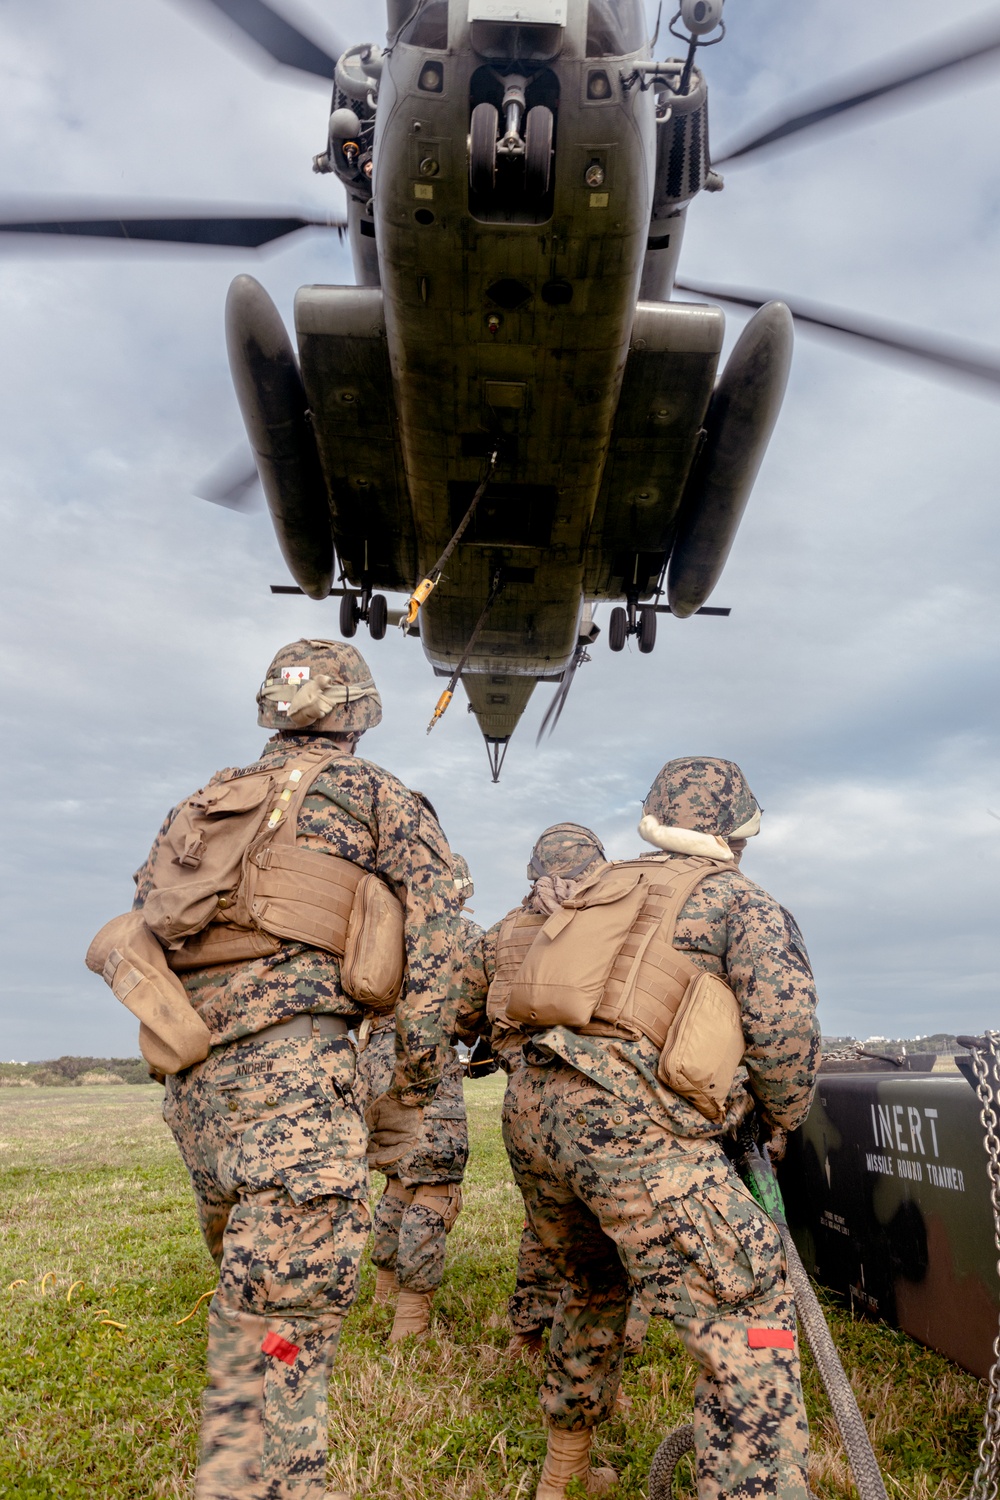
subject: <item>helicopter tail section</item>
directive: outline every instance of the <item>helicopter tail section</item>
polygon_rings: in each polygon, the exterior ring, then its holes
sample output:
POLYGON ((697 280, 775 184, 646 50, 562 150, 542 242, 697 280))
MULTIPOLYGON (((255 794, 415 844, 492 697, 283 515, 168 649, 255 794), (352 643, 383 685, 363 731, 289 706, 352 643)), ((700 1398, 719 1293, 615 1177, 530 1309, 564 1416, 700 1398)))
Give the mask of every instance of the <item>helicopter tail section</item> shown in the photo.
POLYGON ((793 339, 792 316, 783 302, 773 301, 760 308, 741 334, 711 399, 705 423, 706 436, 701 455, 688 481, 667 576, 669 607, 681 619, 695 613, 708 598, 722 573, 781 406, 790 367, 793 339))
POLYGON ((493 780, 497 780, 509 740, 517 726, 535 687, 537 679, 531 676, 500 673, 463 673, 463 681, 468 698, 470 711, 474 713, 487 746, 493 780))
POLYGON ((232 282, 226 303, 226 334, 230 365, 236 393, 281 551, 292 575, 305 594, 318 600, 330 593, 334 562, 330 511, 298 364, 281 316, 267 292, 251 275, 240 275, 232 282))

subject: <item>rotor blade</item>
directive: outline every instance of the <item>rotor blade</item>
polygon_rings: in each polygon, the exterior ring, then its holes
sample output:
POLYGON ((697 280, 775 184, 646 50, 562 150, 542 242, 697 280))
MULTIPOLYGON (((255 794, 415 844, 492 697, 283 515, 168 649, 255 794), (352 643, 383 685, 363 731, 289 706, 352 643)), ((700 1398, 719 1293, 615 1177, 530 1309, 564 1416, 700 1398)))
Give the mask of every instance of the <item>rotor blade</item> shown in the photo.
POLYGON ((536 738, 536 746, 540 744, 546 733, 552 735, 558 723, 578 668, 585 660, 589 660, 585 648, 578 645, 564 672, 556 691, 545 713, 536 738))
POLYGON ((803 99, 793 113, 755 130, 713 159, 713 165, 718 167, 775 144, 801 132, 814 128, 850 111, 949 72, 954 72, 956 77, 947 81, 958 83, 962 69, 1000 51, 1000 19, 995 14, 991 21, 977 32, 965 31, 960 41, 953 33, 950 44, 899 57, 886 65, 880 76, 870 71, 860 72, 803 99))
POLYGON ((242 215, 210 216, 192 214, 183 216, 113 216, 86 218, 43 218, 35 220, 0 220, 0 233, 91 237, 101 239, 246 248, 255 249, 303 229, 314 227, 334 228, 341 233, 344 227, 343 221, 310 219, 289 215, 242 215))
POLYGON ((855 339, 902 359, 921 362, 924 366, 977 380, 993 387, 995 395, 1000 395, 1000 355, 986 356, 980 351, 925 333, 915 332, 876 320, 862 317, 812 303, 789 299, 783 296, 733 288, 712 287, 676 282, 677 290, 702 296, 724 303, 756 309, 773 300, 781 300, 788 306, 796 323, 807 328, 815 328, 855 339))
POLYGON ((190 8, 202 8, 207 4, 211 4, 277 63, 329 81, 333 79, 336 61, 325 49, 288 21, 262 0, 185 0, 190 8))
POLYGON ((193 493, 198 497, 233 510, 246 512, 255 509, 259 495, 258 484, 258 473, 255 460, 245 444, 241 444, 217 464, 198 484, 193 493))

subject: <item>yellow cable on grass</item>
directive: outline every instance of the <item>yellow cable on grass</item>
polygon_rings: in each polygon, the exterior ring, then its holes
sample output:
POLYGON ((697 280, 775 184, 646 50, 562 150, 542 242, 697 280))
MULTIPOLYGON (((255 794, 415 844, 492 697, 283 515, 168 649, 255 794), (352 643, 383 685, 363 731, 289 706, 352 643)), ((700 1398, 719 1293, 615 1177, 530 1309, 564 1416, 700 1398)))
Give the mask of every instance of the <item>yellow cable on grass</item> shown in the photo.
POLYGON ((125 1330, 127 1325, 108 1318, 100 1320, 102 1326, 111 1326, 121 1330, 125 1330))
POLYGON ((181 1319, 176 1321, 174 1326, 180 1326, 190 1320, 196 1313, 204 1301, 214 1295, 216 1288, 213 1288, 201 1295, 190 1312, 181 1319))
POLYGON ((77 1280, 72 1283, 67 1293, 66 1298, 67 1305, 71 1304, 72 1294, 76 1288, 85 1285, 84 1280, 77 1280))
POLYGON ((19 1286, 25 1286, 29 1283, 24 1279, 19 1279, 14 1281, 7 1286, 6 1290, 10 1292, 19 1286))
POLYGON ((50 1271, 43 1274, 40 1281, 39 1286, 41 1292, 44 1293, 46 1288, 46 1282, 51 1278, 54 1285, 58 1277, 55 1272, 50 1271))

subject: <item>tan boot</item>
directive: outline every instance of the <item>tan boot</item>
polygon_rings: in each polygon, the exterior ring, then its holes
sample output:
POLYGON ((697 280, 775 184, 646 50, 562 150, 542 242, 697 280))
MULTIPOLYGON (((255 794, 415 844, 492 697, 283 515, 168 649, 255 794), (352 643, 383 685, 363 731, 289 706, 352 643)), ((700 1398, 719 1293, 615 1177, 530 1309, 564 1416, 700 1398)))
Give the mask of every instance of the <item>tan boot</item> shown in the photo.
POLYGON ((541 1354, 543 1347, 543 1329, 537 1328, 529 1331, 513 1333, 505 1350, 506 1357, 511 1360, 523 1357, 533 1357, 541 1354))
POLYGON ((536 1492, 536 1500, 565 1500, 566 1487, 574 1477, 583 1481, 588 1496, 601 1497, 608 1496, 617 1483, 617 1474, 609 1468, 591 1470, 589 1461, 592 1438, 592 1428, 571 1432, 549 1427, 546 1459, 536 1492))
POLYGON ((373 1304, 386 1304, 394 1301, 399 1290, 399 1286, 395 1271, 381 1268, 377 1268, 375 1289, 373 1297, 373 1304))
POLYGON ((389 1344, 397 1344, 408 1336, 424 1337, 429 1332, 431 1305, 431 1293, 405 1291, 400 1289, 393 1326, 389 1336, 389 1344))

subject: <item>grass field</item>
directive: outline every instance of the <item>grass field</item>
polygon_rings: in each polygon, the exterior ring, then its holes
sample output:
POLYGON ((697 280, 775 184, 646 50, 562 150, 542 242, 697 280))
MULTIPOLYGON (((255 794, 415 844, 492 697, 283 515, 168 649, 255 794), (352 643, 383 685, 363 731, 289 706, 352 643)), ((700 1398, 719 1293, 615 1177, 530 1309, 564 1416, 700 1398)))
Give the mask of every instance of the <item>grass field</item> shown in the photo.
MULTIPOLYGON (((166 1497, 191 1495, 204 1358, 205 1306, 179 1324, 214 1282, 214 1268, 196 1231, 187 1180, 159 1114, 159 1088, 115 1087, 0 1090, 0 1294, 6 1304, 0 1362, 0 1497, 166 1497)), ((472 1154, 464 1211, 450 1239, 450 1260, 430 1342, 390 1353, 385 1346, 392 1312, 371 1307, 374 1273, 366 1262, 360 1298, 344 1329, 331 1398, 331 1482, 360 1496, 432 1500, 530 1500, 545 1446, 535 1399, 537 1371, 505 1361, 505 1309, 522 1217, 501 1144, 498 1121, 503 1079, 496 1077, 468 1086, 472 1154)), ((832 1327, 874 1438, 891 1496, 955 1500, 969 1490, 985 1387, 905 1337, 835 1312, 832 1327)), ((655 1320, 639 1357, 629 1365, 623 1386, 632 1406, 600 1432, 600 1452, 621 1474, 620 1500, 639 1500, 657 1441, 690 1412, 693 1369, 662 1320, 655 1320)), ((821 1498, 853 1494, 824 1395, 807 1355, 805 1372, 813 1438, 813 1488, 821 1498)), ((691 1495, 690 1469, 682 1473, 681 1493, 691 1495)))

